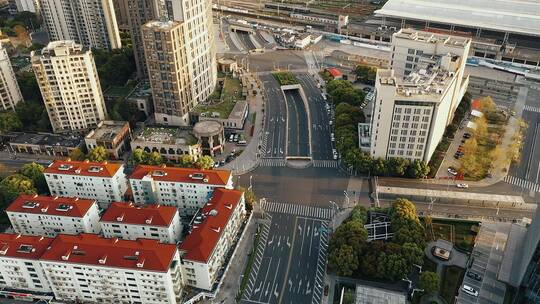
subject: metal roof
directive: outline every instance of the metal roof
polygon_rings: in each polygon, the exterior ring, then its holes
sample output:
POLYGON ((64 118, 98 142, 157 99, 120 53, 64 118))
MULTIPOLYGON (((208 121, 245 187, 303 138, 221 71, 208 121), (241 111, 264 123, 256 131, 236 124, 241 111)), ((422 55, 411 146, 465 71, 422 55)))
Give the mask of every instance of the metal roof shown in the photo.
POLYGON ((495 31, 508 32, 534 36, 540 36, 540 1, 536 0, 388 0, 384 6, 375 12, 376 15, 417 20, 425 20, 442 23, 477 28, 487 29, 495 31))

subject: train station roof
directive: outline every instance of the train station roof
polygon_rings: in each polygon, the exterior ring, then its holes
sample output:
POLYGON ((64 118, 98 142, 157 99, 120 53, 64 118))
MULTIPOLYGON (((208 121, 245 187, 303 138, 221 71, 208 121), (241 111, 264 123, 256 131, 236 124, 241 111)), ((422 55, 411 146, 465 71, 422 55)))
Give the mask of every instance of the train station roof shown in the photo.
POLYGON ((536 0, 388 0, 384 6, 375 12, 376 15, 404 19, 428 21, 467 27, 485 29, 494 31, 507 32, 533 36, 540 36, 540 1, 536 0))

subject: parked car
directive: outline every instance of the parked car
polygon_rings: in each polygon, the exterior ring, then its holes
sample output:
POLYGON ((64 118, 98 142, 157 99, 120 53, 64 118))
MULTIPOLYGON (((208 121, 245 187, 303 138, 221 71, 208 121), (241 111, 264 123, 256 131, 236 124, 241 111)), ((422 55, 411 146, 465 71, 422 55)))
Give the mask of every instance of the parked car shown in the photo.
POLYGON ((463 138, 467 139, 471 138, 472 135, 469 133, 464 133, 463 138))
POLYGON ((454 168, 450 167, 449 167, 447 171, 448 171, 449 174, 456 176, 458 173, 454 168))
POLYGON ((455 186, 459 188, 465 189, 469 187, 468 184, 464 183, 460 183, 455 186))
POLYGON ((234 142, 238 142, 239 138, 239 134, 234 134, 234 141, 233 139, 234 142))
POLYGON ((468 277, 478 281, 481 281, 482 280, 482 276, 474 272, 468 271, 467 274, 468 277))
POLYGON ((473 288, 469 286, 464 284, 461 289, 466 293, 472 296, 477 297, 478 297, 478 291, 473 288))

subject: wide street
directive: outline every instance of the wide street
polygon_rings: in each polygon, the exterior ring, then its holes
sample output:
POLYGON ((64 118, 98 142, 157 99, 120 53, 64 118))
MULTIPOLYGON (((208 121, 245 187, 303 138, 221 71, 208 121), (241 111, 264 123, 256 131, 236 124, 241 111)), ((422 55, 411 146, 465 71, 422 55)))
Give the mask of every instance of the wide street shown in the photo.
POLYGON ((284 90, 287 104, 287 127, 288 125, 287 157, 293 157, 297 156, 304 157, 309 157, 310 155, 309 128, 308 119, 306 108, 303 100, 298 89, 284 90))
POLYGON ((285 100, 277 80, 270 74, 266 75, 261 75, 260 78, 264 86, 267 97, 265 116, 265 123, 263 132, 263 136, 261 144, 261 153, 263 158, 285 158, 286 128, 286 121, 287 113, 285 100))

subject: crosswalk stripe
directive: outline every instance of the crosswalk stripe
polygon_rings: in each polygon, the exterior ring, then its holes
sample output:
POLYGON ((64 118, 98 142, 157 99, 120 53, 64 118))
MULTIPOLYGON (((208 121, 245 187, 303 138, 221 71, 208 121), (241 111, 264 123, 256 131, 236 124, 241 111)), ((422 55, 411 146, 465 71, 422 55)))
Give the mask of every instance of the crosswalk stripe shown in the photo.
POLYGON ((261 208, 267 212, 273 212, 289 214, 307 217, 311 218, 326 219, 331 219, 332 215, 331 210, 328 208, 316 207, 304 205, 284 203, 271 202, 267 201, 261 204, 261 208))
POLYGON ((507 175, 504 179, 504 181, 515 186, 517 186, 526 189, 533 190, 536 192, 540 192, 540 184, 535 183, 531 181, 521 178, 513 176, 507 175))
POLYGON ((338 162, 334 160, 313 160, 312 163, 313 163, 313 167, 322 168, 338 168, 338 162))
POLYGON ((529 105, 525 105, 524 110, 532 112, 535 112, 540 113, 540 107, 531 106, 529 105))

